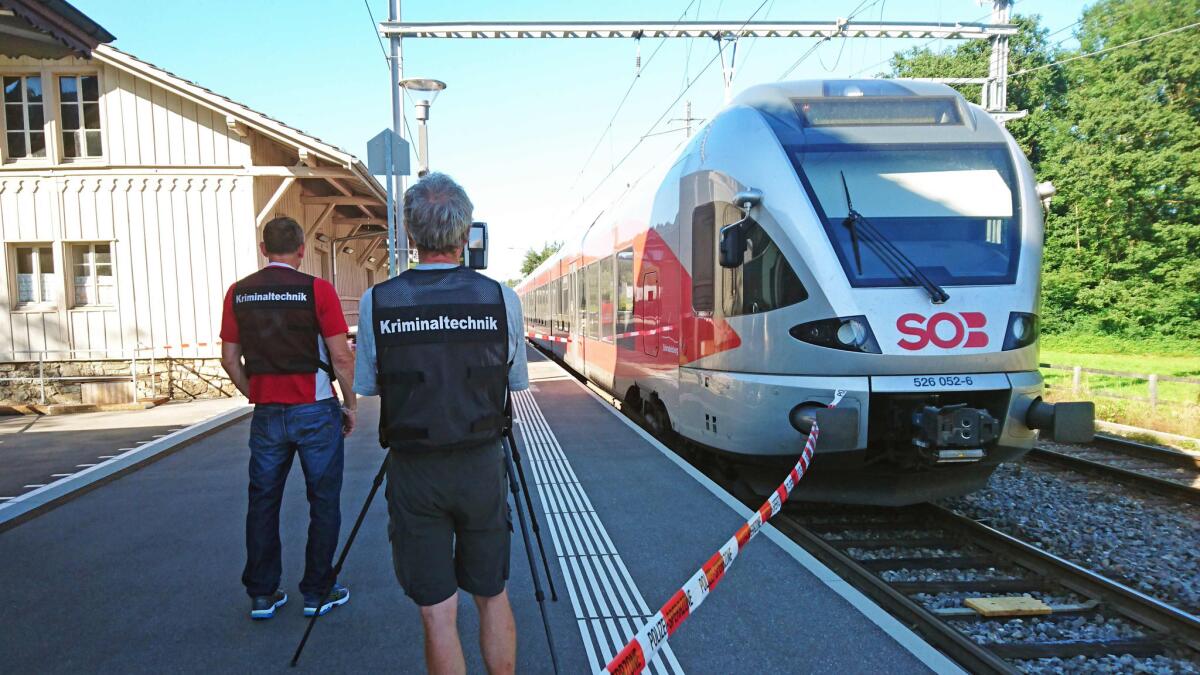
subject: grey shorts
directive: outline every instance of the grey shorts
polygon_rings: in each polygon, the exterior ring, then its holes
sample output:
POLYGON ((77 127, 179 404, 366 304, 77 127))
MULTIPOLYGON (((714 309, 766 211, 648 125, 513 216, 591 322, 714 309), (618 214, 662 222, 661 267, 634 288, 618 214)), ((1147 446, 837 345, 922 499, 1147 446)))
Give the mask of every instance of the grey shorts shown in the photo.
POLYGON ((474 448, 412 455, 393 452, 388 462, 386 491, 389 513, 389 530, 396 576, 405 593, 420 606, 434 605, 451 597, 458 588, 477 596, 491 597, 503 592, 509 573, 511 531, 504 453, 500 441, 474 448))

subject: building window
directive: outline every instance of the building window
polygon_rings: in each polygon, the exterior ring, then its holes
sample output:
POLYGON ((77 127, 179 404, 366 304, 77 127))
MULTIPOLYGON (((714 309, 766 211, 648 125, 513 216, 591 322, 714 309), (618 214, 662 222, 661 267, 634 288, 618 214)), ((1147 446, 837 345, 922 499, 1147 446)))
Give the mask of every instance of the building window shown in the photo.
POLYGON ((46 157, 45 120, 41 78, 37 76, 4 76, 3 81, 3 95, 7 149, 8 157, 12 159, 46 157))
POLYGON ((16 294, 17 306, 52 304, 56 301, 55 288, 55 269, 52 248, 48 245, 15 246, 16 294))
POLYGON ((115 288, 110 244, 105 243, 72 245, 72 266, 74 301, 74 306, 79 307, 115 305, 115 288))
POLYGON ((77 158, 100 157, 102 153, 102 143, 100 127, 100 111, 97 75, 59 76, 59 99, 60 103, 63 151, 63 158, 77 158))

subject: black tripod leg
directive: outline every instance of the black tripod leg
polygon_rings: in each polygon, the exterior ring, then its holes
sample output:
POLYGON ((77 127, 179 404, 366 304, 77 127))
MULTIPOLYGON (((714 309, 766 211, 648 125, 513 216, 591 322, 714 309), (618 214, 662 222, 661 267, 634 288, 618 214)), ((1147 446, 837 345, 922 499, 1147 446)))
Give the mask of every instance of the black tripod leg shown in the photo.
POLYGON ((534 510, 530 494, 520 458, 520 454, 511 428, 506 431, 508 443, 512 449, 513 459, 530 517, 530 521, 540 553, 551 594, 552 601, 557 602, 557 594, 550 570, 537 518, 534 514, 534 510))
POLYGON ((509 445, 505 443, 505 456, 510 488, 516 508, 523 541, 529 563, 531 576, 535 592, 535 596, 540 608, 553 668, 556 675, 560 672, 555 645, 552 635, 550 623, 544 602, 545 598, 534 559, 534 553, 530 542, 529 531, 526 522, 526 512, 518 493, 519 489, 512 452, 509 445))
POLYGON ((339 576, 350 549, 363 522, 373 500, 385 477, 388 459, 386 455, 384 460, 373 482, 371 489, 350 533, 343 549, 332 571, 332 577, 318 605, 316 613, 311 617, 301 640, 290 662, 290 667, 295 667, 308 640, 318 618, 321 614, 320 610, 332 589, 333 585, 339 576))

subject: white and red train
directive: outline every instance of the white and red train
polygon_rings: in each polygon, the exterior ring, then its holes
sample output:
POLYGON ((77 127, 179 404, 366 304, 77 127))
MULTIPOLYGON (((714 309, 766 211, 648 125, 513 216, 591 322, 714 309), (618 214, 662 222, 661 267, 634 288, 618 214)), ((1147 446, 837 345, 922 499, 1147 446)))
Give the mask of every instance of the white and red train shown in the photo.
POLYGON ((797 495, 801 498, 902 505, 980 488, 999 462, 1018 458, 1035 443, 1037 428, 1064 440, 1087 440, 1093 427, 1091 403, 1045 404, 1037 365, 1038 305, 1043 236, 1042 210, 1032 170, 1011 136, 984 111, 942 84, 900 80, 832 80, 777 83, 750 88, 713 118, 674 160, 649 175, 633 191, 566 238, 564 247, 519 284, 528 338, 644 417, 656 434, 675 433, 703 448, 765 468, 763 485, 779 482, 769 468, 773 460, 790 466, 814 418, 822 428, 813 472, 797 495), (838 389, 847 392, 836 412, 823 409, 838 389))

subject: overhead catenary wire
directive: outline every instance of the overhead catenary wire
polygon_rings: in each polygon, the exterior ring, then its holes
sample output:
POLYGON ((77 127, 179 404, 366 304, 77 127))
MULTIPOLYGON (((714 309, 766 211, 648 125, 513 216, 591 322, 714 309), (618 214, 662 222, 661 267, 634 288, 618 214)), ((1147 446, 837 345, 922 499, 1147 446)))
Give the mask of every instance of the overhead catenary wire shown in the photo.
MULTIPOLYGON (((831 39, 836 36, 825 36, 812 46, 805 52, 776 79, 783 80, 808 58, 817 51, 820 46, 831 39)), ((851 11, 845 21, 847 23, 852 20, 860 13, 877 4, 881 0, 875 0, 868 5, 865 4, 866 0, 864 0, 851 11)), ((844 50, 846 37, 843 35, 843 42, 834 66, 834 69, 840 61, 842 52, 844 50)), ((843 30, 839 27, 839 33, 843 30)))
MULTIPOLYGON (((848 76, 852 78, 861 74, 876 67, 889 63, 895 54, 887 58, 862 68, 848 76)), ((918 46, 917 49, 923 49, 943 38, 937 37, 929 40, 918 46)), ((990 10, 989 12, 969 21, 968 23, 976 23, 991 15, 990 10)))
POLYGON ((1017 76, 1050 68, 1058 67, 1070 62, 1099 55, 1155 39, 1167 35, 1180 32, 1194 28, 1200 27, 1200 21, 1178 27, 1095 51, 1081 54, 1047 64, 1025 69, 1009 74, 1010 79, 1017 76))
MULTIPOLYGON (((628 100, 634 88, 640 79, 642 73, 650 64, 667 41, 664 37, 643 63, 640 58, 640 46, 639 47, 639 65, 636 73, 593 147, 578 172, 567 192, 573 191, 594 157, 597 151, 603 143, 604 139, 610 132, 619 114, 628 100)), ((691 0, 677 20, 676 24, 685 17, 697 0, 691 0)), ((640 45, 640 37, 638 41, 640 45)))
MULTIPOLYGON (((368 0, 363 0, 373 31, 377 38, 384 60, 385 66, 388 70, 389 80, 391 76, 391 60, 385 48, 380 34, 377 28, 378 24, 374 17, 368 0)), ((412 132, 407 116, 404 116, 404 121, 405 129, 410 139, 415 137, 412 132)), ((418 162, 421 162, 419 149, 414 147, 413 152, 416 156, 418 162)), ((397 86, 395 82, 391 86, 397 86)))
MULTIPOLYGON (((579 205, 572 211, 572 215, 598 191, 608 180, 641 145, 690 89, 711 67, 722 55, 722 49, 718 48, 718 53, 707 62, 698 74, 687 83, 673 100, 663 111, 645 133, 641 135, 631 148, 616 162, 610 170, 582 200, 579 205)), ((769 0, 764 0, 736 32, 741 32, 762 10, 769 0)))

